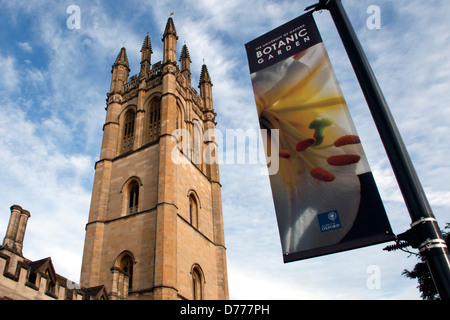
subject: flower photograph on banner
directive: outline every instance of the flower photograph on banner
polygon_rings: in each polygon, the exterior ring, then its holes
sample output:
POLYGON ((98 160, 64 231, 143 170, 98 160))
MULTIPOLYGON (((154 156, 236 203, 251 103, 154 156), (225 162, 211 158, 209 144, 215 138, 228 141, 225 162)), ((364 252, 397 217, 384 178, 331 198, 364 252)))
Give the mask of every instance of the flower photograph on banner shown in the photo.
MULTIPOLYGON (((267 63, 267 66, 251 73, 251 77, 261 129, 278 130, 279 139, 266 145, 276 145, 278 150, 266 150, 267 155, 277 151, 279 155, 279 170, 275 173, 270 174, 270 179, 283 251, 285 258, 293 253, 305 252, 301 256, 315 255, 344 248, 341 244, 346 243, 346 248, 367 244, 367 238, 376 234, 386 235, 391 233, 389 225, 384 216, 380 223, 373 223, 370 210, 385 214, 363 149, 325 47, 321 40, 305 49, 291 54, 280 61, 270 64, 268 60, 273 58, 275 54, 289 53, 290 50, 282 51, 282 47, 290 48, 282 38, 276 37, 276 41, 266 41, 266 46, 260 44, 257 56, 261 57, 266 53, 265 60, 261 59, 256 63, 267 63), (357 238, 361 236, 366 239, 361 242, 357 238), (372 193, 367 198, 364 194, 368 192, 372 193), (330 249, 334 244, 339 247, 330 249), (372 203, 367 204, 366 198, 372 203), (372 226, 368 229, 369 221, 372 226)), ((312 41, 305 26, 296 27, 292 25, 290 30, 302 30, 305 41, 312 41)), ((285 36, 292 33, 284 31, 285 36)))

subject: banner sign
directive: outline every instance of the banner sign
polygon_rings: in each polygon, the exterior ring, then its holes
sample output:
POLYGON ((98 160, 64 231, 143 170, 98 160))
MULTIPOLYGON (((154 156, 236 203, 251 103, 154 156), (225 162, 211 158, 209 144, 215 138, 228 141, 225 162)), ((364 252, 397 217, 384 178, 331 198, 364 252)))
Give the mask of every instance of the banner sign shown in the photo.
POLYGON ((265 144, 267 156, 272 152, 279 152, 279 168, 277 172, 270 174, 270 180, 280 236, 284 262, 304 259, 393 240, 395 236, 392 231, 380 196, 347 106, 312 14, 307 13, 246 44, 251 77, 261 129, 278 130, 279 139, 265 144))

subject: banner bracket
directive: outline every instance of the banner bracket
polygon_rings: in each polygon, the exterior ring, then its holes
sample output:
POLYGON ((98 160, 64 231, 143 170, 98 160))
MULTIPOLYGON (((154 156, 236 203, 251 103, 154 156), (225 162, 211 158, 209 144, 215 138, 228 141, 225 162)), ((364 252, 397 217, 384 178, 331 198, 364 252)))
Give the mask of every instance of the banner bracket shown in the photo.
POLYGON ((394 245, 385 247, 383 250, 390 251, 397 249, 401 249, 410 246, 415 249, 418 249, 420 254, 422 254, 427 251, 434 248, 438 248, 447 249, 447 246, 445 240, 438 238, 432 239, 427 237, 424 241, 422 235, 424 231, 423 229, 429 227, 424 224, 429 223, 437 223, 436 218, 421 218, 411 224, 411 228, 405 232, 396 236, 396 244, 394 245))
POLYGON ((417 249, 420 246, 421 242, 416 232, 412 228, 408 230, 401 234, 397 235, 396 239, 397 243, 399 241, 405 241, 410 246, 413 248, 417 249))

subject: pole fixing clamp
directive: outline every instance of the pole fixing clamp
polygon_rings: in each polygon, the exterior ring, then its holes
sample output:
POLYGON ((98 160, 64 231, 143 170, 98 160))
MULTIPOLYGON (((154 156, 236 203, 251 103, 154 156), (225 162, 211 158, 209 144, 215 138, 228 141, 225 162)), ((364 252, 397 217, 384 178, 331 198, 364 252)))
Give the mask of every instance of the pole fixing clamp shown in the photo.
POLYGON ((432 217, 421 217, 421 218, 415 221, 410 225, 411 227, 412 228, 417 225, 422 223, 429 222, 436 222, 436 219, 432 217))
POLYGON ((427 239, 419 245, 419 252, 422 253, 431 249, 438 248, 443 248, 443 249, 447 248, 447 246, 445 240, 441 239, 427 239))

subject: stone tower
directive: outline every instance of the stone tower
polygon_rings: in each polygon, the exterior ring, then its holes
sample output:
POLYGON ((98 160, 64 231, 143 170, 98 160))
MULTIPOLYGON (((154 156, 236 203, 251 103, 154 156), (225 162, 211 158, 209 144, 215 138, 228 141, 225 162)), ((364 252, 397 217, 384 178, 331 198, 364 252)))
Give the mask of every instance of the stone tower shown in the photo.
POLYGON ((95 175, 89 217, 87 225, 80 282, 82 286, 90 287, 105 284, 110 299, 228 299, 228 288, 219 171, 217 162, 203 160, 214 158, 216 150, 214 139, 215 119, 212 98, 212 84, 206 65, 202 66, 199 84, 200 94, 191 86, 190 56, 186 45, 182 47, 178 66, 177 61, 177 34, 173 20, 169 17, 162 39, 164 45, 163 60, 152 64, 152 46, 148 34, 142 44, 140 73, 129 78, 130 69, 125 47, 121 49, 112 67, 111 89, 107 96, 106 116, 100 158, 95 167, 95 175))

